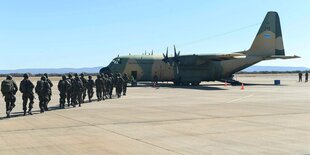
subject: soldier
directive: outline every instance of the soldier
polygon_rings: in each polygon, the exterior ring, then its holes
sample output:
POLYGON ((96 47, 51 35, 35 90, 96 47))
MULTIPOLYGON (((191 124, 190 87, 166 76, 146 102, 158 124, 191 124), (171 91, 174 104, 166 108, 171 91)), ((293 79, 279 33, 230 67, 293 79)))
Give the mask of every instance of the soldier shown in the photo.
POLYGON ((105 100, 106 92, 106 79, 104 75, 105 74, 100 74, 102 89, 102 93, 101 97, 102 95, 102 100, 105 100))
POLYGON ((115 82, 116 90, 117 97, 120 98, 121 96, 122 90, 124 83, 123 85, 124 81, 123 78, 122 78, 120 73, 116 74, 115 82))
POLYGON ((29 108, 28 110, 28 114, 32 115, 32 111, 31 111, 33 107, 34 101, 34 95, 33 90, 34 86, 32 82, 29 80, 29 76, 28 74, 24 74, 23 76, 24 78, 20 83, 20 91, 22 94, 23 105, 24 117, 26 114, 27 108, 27 104, 28 100, 30 100, 28 108, 29 108))
POLYGON ((81 106, 82 100, 83 86, 84 88, 83 83, 79 77, 78 74, 73 75, 75 76, 75 77, 72 84, 72 100, 73 104, 72 104, 74 108, 77 105, 78 103, 80 108, 81 106))
POLYGON ((298 74, 299 78, 299 82, 302 82, 302 72, 299 72, 298 74))
POLYGON ((40 112, 43 113, 44 111, 48 111, 48 105, 51 89, 51 87, 45 76, 43 76, 42 75, 41 80, 37 81, 37 83, 35 89, 35 90, 39 97, 39 104, 40 112))
POLYGON ((123 86, 123 95, 126 96, 127 88, 127 83, 129 83, 129 79, 126 73, 124 73, 123 78, 124 81, 123 86))
POLYGON ((72 99, 71 101, 72 97, 72 85, 73 81, 72 74, 68 74, 67 85, 68 83, 67 94, 67 100, 68 106, 69 108, 71 104, 72 106, 72 99))
POLYGON ((308 72, 306 72, 305 75, 305 82, 308 82, 308 72))
POLYGON ((153 87, 156 87, 158 84, 158 79, 157 72, 155 72, 155 74, 153 78, 153 87))
POLYGON ((59 96, 60 94, 60 101, 59 99, 60 104, 59 107, 60 109, 64 109, 65 108, 65 104, 68 90, 68 85, 69 87, 68 82, 69 82, 66 77, 67 76, 63 75, 61 80, 59 81, 58 85, 58 89, 60 93, 59 96))
POLYGON ((110 83, 109 86, 109 95, 108 93, 110 100, 112 97, 113 90, 115 83, 115 79, 113 74, 112 72, 109 76, 110 83))
POLYGON ((106 84, 106 99, 108 99, 110 95, 109 96, 110 92, 111 86, 112 83, 110 78, 108 74, 105 74, 106 84))
POLYGON ((94 93, 93 87, 94 89, 95 84, 94 79, 93 81, 92 76, 88 76, 88 80, 86 85, 89 101, 90 102, 92 102, 92 98, 94 93))
POLYGON ((82 99, 82 102, 83 104, 86 97, 86 87, 87 81, 84 77, 84 73, 81 73, 80 76, 80 78, 83 83, 82 99))
POLYGON ((100 75, 97 75, 97 79, 95 81, 96 89, 96 93, 98 102, 102 100, 102 84, 100 75))
POLYGON ((10 118, 10 114, 13 109, 15 106, 16 96, 15 98, 16 93, 18 90, 18 88, 16 84, 13 80, 11 75, 8 75, 6 78, 6 80, 3 80, 1 84, 1 90, 2 94, 5 98, 6 106, 6 110, 7 118, 10 118))
MULTIPOLYGON (((44 74, 44 75, 46 78, 46 80, 49 84, 51 88, 53 87, 53 83, 52 82, 49 78, 47 73, 44 74)), ((52 88, 49 95, 48 93, 48 99, 47 106, 48 104, 51 100, 52 92, 52 88)))
POLYGON ((105 82, 105 97, 104 95, 105 99, 106 99, 110 98, 107 96, 109 96, 110 88, 111 80, 109 78, 108 74, 104 74, 105 82))

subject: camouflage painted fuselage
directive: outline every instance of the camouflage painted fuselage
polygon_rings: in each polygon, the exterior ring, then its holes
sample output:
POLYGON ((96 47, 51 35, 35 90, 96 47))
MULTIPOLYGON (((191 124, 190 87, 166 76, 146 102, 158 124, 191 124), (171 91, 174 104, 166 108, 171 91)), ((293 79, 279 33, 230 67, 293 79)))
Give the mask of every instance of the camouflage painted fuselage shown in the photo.
POLYGON ((175 64, 171 65, 162 61, 163 56, 159 55, 131 55, 127 56, 123 56, 115 58, 113 62, 108 66, 112 73, 125 73, 130 76, 135 72, 136 80, 141 81, 152 81, 156 74, 159 81, 173 81, 180 80, 187 83, 199 83, 202 81, 213 81, 231 77, 233 73, 237 72, 262 60, 262 58, 253 56, 250 58, 234 59, 230 60, 214 61, 199 61, 199 55, 191 55, 189 59, 189 57, 182 59, 180 64, 176 65, 175 64))

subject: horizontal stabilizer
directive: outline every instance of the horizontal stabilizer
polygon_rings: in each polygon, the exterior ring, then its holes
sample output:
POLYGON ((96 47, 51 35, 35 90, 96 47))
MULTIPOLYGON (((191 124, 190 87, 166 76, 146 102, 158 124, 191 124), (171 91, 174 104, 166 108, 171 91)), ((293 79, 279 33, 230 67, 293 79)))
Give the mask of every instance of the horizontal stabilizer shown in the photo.
POLYGON ((297 55, 291 56, 285 56, 277 55, 273 55, 268 58, 265 59, 288 59, 301 58, 300 56, 295 56, 297 55))

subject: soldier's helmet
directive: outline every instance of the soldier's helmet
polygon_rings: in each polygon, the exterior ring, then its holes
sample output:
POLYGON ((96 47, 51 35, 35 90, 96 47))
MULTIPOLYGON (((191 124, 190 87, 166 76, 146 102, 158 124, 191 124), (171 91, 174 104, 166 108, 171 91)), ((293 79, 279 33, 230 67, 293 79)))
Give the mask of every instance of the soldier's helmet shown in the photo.
POLYGON ((26 72, 25 74, 23 74, 24 79, 25 78, 29 78, 29 76, 26 72))
POLYGON ((66 80, 66 76, 64 75, 62 75, 62 79, 65 80, 66 80))
POLYGON ((89 75, 88 78, 91 79, 92 79, 92 76, 89 75))
POLYGON ((81 73, 80 76, 83 77, 84 77, 84 73, 81 73))
POLYGON ((45 76, 41 76, 41 80, 45 81, 46 79, 46 77, 45 76))
POLYGON ((48 74, 46 73, 44 73, 44 75, 47 79, 48 78, 48 74))
POLYGON ((12 76, 11 75, 7 75, 6 78, 8 80, 12 80, 12 76))
POLYGON ((78 74, 76 73, 73 75, 76 77, 78 77, 78 74))
POLYGON ((72 74, 68 74, 68 77, 71 78, 72 78, 72 74))

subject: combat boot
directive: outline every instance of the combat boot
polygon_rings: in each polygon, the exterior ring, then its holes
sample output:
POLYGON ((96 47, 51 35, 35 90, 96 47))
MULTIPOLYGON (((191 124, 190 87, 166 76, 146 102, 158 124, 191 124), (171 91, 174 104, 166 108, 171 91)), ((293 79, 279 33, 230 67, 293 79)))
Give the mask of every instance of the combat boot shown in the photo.
POLYGON ((29 115, 33 115, 31 110, 31 108, 28 112, 29 115))
POLYGON ((24 115, 23 113, 24 117, 26 114, 26 110, 24 110, 24 115))
POLYGON ((7 111, 6 114, 7 114, 7 118, 10 118, 10 111, 7 111))

